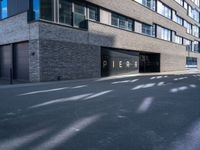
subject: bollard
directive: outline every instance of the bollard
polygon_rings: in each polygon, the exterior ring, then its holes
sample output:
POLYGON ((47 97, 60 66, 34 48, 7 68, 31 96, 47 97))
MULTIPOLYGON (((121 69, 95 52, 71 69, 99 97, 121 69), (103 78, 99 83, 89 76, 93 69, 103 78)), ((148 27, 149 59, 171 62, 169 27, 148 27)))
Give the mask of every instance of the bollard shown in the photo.
POLYGON ((13 71, 11 67, 10 70, 10 84, 13 84, 13 71))

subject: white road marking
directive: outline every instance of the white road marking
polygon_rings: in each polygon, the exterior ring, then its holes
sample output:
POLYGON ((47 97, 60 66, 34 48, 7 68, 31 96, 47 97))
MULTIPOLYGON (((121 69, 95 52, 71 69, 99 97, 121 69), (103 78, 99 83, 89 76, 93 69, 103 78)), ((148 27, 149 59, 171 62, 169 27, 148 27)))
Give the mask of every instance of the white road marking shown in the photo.
POLYGON ((61 87, 63 88, 58 88, 46 90, 36 91, 25 93, 18 95, 21 96, 32 95, 41 93, 45 93, 52 92, 59 91, 67 89, 69 89, 69 87, 61 87))

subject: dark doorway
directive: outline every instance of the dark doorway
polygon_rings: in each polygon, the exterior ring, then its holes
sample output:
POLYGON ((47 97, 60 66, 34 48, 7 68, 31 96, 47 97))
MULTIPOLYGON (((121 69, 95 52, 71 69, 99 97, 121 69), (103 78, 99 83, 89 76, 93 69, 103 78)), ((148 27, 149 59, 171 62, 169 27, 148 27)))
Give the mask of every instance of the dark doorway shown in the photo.
POLYGON ((28 43, 26 42, 24 43, 20 43, 14 44, 13 60, 14 60, 13 66, 14 72, 14 79, 25 81, 28 81, 29 79, 29 61, 28 56, 29 58, 28 51, 28 43))
POLYGON ((8 79, 10 76, 10 70, 12 67, 12 46, 10 45, 6 45, 4 46, 0 46, 0 78, 4 79, 8 79))
POLYGON ((158 53, 140 53, 139 60, 140 58, 139 72, 142 73, 160 72, 160 54, 158 53))

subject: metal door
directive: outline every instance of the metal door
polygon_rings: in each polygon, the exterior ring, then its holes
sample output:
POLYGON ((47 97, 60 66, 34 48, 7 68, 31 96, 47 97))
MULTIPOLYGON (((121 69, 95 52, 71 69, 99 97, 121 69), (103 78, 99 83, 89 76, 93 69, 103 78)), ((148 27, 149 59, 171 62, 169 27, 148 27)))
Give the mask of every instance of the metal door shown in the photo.
POLYGON ((10 77, 10 70, 12 67, 12 46, 10 45, 6 45, 4 46, 0 46, 0 78, 7 79, 10 77))
POLYGON ((28 43, 26 42, 24 43, 22 43, 14 44, 14 65, 13 63, 14 69, 14 78, 18 80, 22 80, 27 81, 29 80, 29 60, 28 55, 29 57, 28 52, 28 43))

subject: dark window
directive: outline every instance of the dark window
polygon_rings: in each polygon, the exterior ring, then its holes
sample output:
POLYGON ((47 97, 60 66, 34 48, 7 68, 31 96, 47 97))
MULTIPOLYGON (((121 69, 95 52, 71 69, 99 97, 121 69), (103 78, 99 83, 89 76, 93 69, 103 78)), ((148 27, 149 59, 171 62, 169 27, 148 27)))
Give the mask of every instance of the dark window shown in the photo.
POLYGON ((190 67, 191 69, 191 67, 196 68, 198 64, 197 59, 198 58, 190 57, 186 57, 186 67, 190 67))
POLYGON ((79 4, 74 4, 74 26, 82 28, 86 27, 85 26, 85 22, 86 24, 85 19, 85 7, 83 5, 79 4))
POLYGON ((129 31, 133 31, 133 24, 134 24, 133 20, 124 16, 118 15, 114 13, 112 13, 111 25, 118 27, 122 29, 129 30, 129 31))
POLYGON ((41 15, 41 19, 47 20, 50 21, 54 21, 54 1, 52 0, 41 0, 40 7, 41 15))
POLYGON ((155 36, 155 25, 151 26, 153 25, 144 24, 143 22, 142 27, 142 33, 146 35, 155 36))
POLYGON ((99 20, 99 12, 97 7, 93 6, 88 6, 89 12, 89 19, 97 21, 99 20))
POLYGON ((133 20, 129 19, 128 20, 128 30, 133 31, 133 20))
POLYGON ((112 14, 112 18, 111 23, 113 26, 119 26, 119 22, 118 15, 114 14, 112 14))
POLYGON ((70 25, 72 25, 72 3, 67 0, 60 0, 59 3, 60 1, 59 6, 59 22, 62 23, 70 25))
POLYGON ((119 27, 123 29, 124 29, 128 28, 126 26, 126 18, 122 16, 119 16, 119 27))

